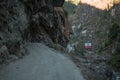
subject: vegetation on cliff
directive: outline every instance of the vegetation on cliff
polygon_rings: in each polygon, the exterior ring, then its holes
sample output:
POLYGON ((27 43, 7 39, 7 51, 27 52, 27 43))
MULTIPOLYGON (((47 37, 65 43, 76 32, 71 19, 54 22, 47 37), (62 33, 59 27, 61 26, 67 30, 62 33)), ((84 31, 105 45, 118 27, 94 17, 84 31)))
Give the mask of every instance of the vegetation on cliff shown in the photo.
POLYGON ((69 18, 70 24, 74 33, 71 40, 71 44, 73 45, 75 49, 72 55, 72 58, 73 56, 76 63, 77 63, 79 67, 83 66, 83 74, 87 76, 84 77, 89 80, 107 80, 109 77, 109 79, 113 76, 109 75, 112 71, 114 71, 119 72, 120 70, 120 38, 119 40, 120 36, 120 6, 118 3, 120 2, 113 4, 109 3, 110 0, 80 0, 82 1, 77 7, 74 14, 70 15, 69 18), (84 45, 87 42, 91 42, 92 44, 92 49, 86 49, 85 50, 84 45), (102 5, 104 6, 100 6, 100 5, 102 5), (98 3, 99 5, 97 5, 98 3), (109 72, 110 70, 111 72, 109 72))
POLYGON ((113 68, 118 71, 120 71, 120 25, 115 23, 114 23, 110 29, 108 37, 109 43, 110 45, 110 43, 114 43, 115 45, 115 51, 113 55, 109 61, 109 63, 108 64, 113 68))

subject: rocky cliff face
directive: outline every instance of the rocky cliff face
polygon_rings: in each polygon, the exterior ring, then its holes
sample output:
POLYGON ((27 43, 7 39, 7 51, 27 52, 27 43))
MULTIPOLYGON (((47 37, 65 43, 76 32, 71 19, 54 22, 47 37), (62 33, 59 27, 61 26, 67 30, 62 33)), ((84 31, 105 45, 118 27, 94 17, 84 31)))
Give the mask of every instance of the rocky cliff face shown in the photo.
MULTIPOLYGON (((13 58, 13 55, 17 55, 18 56, 20 57, 24 55, 25 51, 23 48, 23 40, 22 35, 25 29, 27 28, 28 24, 27 13, 26 15, 25 10, 24 3, 23 5, 20 1, 14 0, 4 0, 0 1, 0 63, 4 61, 5 60, 7 60, 12 57, 8 55, 11 54, 13 58)), ((15 60, 17 58, 14 56, 15 60)))
POLYGON ((17 55, 18 57, 22 57, 25 53, 24 47, 23 46, 25 42, 43 42, 48 45, 51 46, 55 43, 59 44, 65 48, 69 40, 69 32, 70 34, 67 18, 63 11, 62 6, 64 2, 64 0, 42 0, 1 0, 0 3, 0 63, 3 62, 5 61, 3 60, 8 60, 9 58, 14 57, 15 60, 17 58, 13 55, 17 55))
POLYGON ((64 0, 60 1, 51 1, 53 0, 46 1, 42 1, 36 2, 32 0, 27 2, 26 1, 24 2, 26 6, 26 10, 27 14, 29 14, 28 16, 30 24, 25 34, 26 34, 27 40, 30 40, 31 42, 38 41, 43 41, 48 44, 51 44, 53 42, 58 43, 63 46, 65 47, 67 43, 69 40, 69 28, 67 18, 63 11, 62 6, 64 2, 64 0))

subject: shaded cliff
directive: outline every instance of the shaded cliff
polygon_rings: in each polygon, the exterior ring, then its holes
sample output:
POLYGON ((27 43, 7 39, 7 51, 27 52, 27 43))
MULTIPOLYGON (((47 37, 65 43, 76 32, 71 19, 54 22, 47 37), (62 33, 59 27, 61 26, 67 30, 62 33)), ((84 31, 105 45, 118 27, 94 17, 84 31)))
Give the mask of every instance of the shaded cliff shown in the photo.
POLYGON ((0 63, 4 62, 5 61, 9 61, 9 59, 13 60, 18 58, 16 56, 20 57, 22 57, 26 53, 24 48, 24 44, 27 42, 43 42, 47 45, 52 47, 54 43, 57 44, 62 45, 60 46, 66 47, 66 46, 69 41, 69 37, 70 29, 68 23, 67 18, 62 8, 63 3, 64 5, 64 0, 4 0, 0 1, 0 63), (13 55, 17 55, 15 56, 13 55))
POLYGON ((24 2, 26 6, 27 9, 26 10, 27 14, 29 14, 28 16, 30 24, 28 28, 29 29, 25 29, 28 31, 24 31, 28 33, 25 33, 27 38, 24 39, 29 40, 32 42, 37 41, 43 41, 48 44, 52 43, 53 42, 58 43, 63 46, 65 47, 67 43, 69 40, 69 28, 67 18, 63 11, 62 6, 64 2, 64 0, 62 1, 51 1, 53 0, 36 2, 32 0, 28 2, 24 2), (33 6, 30 6, 31 5, 33 6), (36 27, 33 27, 34 26, 36 27), (37 35, 39 36, 36 36, 37 35))
POLYGON ((4 0, 0 1, 0 63, 4 62, 4 60, 9 61, 7 60, 12 58, 10 57, 14 57, 15 60, 17 58, 13 55, 16 55, 20 57, 22 57, 24 55, 25 51, 23 48, 23 41, 22 34, 23 34, 25 29, 27 28, 28 24, 27 14, 25 12, 24 3, 23 5, 20 1, 14 0, 4 0))

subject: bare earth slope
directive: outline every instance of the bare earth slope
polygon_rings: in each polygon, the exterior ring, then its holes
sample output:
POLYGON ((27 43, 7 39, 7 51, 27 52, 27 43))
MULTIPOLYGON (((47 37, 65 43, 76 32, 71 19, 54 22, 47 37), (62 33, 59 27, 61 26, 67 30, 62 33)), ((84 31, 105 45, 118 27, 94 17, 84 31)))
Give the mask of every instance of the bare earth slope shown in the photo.
POLYGON ((70 59, 66 57, 61 54, 57 53, 53 50, 47 47, 42 44, 34 43, 30 44, 27 44, 26 46, 28 50, 30 53, 31 54, 25 57, 25 58, 18 61, 12 63, 5 67, 1 70, 0 71, 0 80, 84 80, 83 77, 76 66, 75 65, 70 59))

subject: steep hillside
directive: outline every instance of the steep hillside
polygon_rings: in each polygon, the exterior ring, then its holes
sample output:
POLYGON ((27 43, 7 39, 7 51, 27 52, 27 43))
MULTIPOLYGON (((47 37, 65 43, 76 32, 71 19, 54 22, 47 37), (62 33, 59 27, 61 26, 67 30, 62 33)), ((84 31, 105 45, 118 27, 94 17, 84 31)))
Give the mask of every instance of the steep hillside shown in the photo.
POLYGON ((106 80, 114 77, 111 75, 118 76, 112 73, 114 72, 112 71, 119 72, 120 67, 119 64, 120 57, 119 56, 119 39, 120 18, 120 14, 119 9, 120 11, 120 6, 118 3, 116 4, 105 2, 110 0, 85 0, 81 0, 81 2, 77 7, 75 13, 75 14, 69 16, 69 20, 74 33, 70 42, 70 44, 74 46, 75 49, 72 55, 75 61, 78 65, 80 67, 83 68, 83 74, 84 74, 86 79, 89 80, 106 80), (87 42, 92 43, 92 49, 86 49, 84 48, 85 43, 89 43, 87 42), (101 4, 101 5, 95 5, 95 1, 96 1, 97 4, 101 4), (105 5, 103 6, 101 6, 103 4, 105 5), (98 1, 100 2, 98 3, 97 1, 98 1), (81 66, 82 64, 82 67, 81 66))
POLYGON ((18 58, 18 57, 22 57, 26 53, 24 47, 24 43, 29 42, 43 42, 47 45, 51 47, 54 47, 54 43, 57 44, 61 45, 61 47, 66 47, 66 46, 69 41, 69 37, 70 29, 69 27, 67 18, 62 7, 64 3, 64 0, 24 0, 1 0, 0 3, 0 63, 5 62, 9 62, 9 58, 10 60, 14 60, 18 58))

